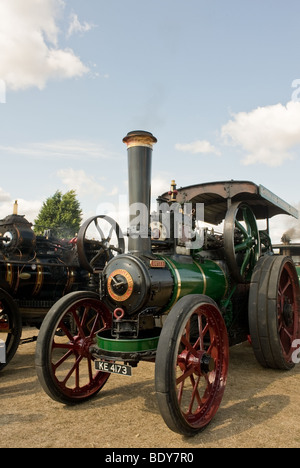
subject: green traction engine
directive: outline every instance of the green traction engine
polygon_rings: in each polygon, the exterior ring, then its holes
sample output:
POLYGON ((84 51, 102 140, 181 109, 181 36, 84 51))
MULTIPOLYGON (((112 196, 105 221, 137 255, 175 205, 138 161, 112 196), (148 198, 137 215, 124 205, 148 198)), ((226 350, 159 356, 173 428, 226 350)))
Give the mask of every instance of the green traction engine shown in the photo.
POLYGON ((177 189, 173 180, 170 190, 157 199, 157 209, 150 214, 152 149, 156 139, 150 132, 133 131, 124 138, 128 153, 129 195, 129 227, 125 239, 118 224, 108 216, 97 216, 86 221, 80 230, 82 263, 90 273, 91 279, 88 290, 70 293, 62 298, 51 308, 41 327, 36 347, 36 369, 41 384, 49 396, 62 403, 71 404, 87 400, 98 393, 112 374, 131 376, 140 361, 155 362, 155 387, 159 409, 164 420, 171 430, 190 437, 208 426, 220 406, 225 389, 228 371, 229 347, 249 339, 256 357, 263 366, 285 370, 292 369, 299 326, 299 284, 295 266, 290 256, 274 255, 269 233, 269 219, 278 214, 298 215, 296 210, 262 186, 246 181, 214 182, 177 189), (258 229, 258 221, 264 220, 264 229, 258 229), (93 250, 90 245, 96 238, 98 247, 93 250))

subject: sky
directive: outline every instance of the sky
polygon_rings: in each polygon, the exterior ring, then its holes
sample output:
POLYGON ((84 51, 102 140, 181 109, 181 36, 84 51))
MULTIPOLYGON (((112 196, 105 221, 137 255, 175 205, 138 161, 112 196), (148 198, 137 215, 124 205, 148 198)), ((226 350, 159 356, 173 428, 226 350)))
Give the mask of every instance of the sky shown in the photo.
MULTIPOLYGON (((218 180, 249 180, 263 185, 290 204, 300 207, 300 82, 300 2, 296 0, 154 0, 8 0, 0 0, 0 156, 2 163, 0 179, 0 219, 11 213, 14 200, 18 200, 20 213, 33 223, 43 203, 57 191, 75 190, 83 212, 83 221, 89 217, 123 210, 127 202, 127 150, 121 139, 131 130, 151 131, 158 140, 153 151, 152 176, 152 192, 153 198, 169 190, 171 180, 175 179, 178 187, 218 180)), ((271 221, 272 239, 277 242, 288 227, 297 226, 295 219, 284 216, 271 221)))

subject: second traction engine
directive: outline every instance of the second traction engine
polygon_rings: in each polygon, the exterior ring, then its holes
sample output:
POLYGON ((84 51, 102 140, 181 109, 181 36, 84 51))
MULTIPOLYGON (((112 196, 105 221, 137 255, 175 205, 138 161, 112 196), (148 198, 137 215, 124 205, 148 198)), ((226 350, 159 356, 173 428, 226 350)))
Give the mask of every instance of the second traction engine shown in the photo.
POLYGON ((41 308, 49 309, 54 302, 68 292, 82 287, 84 277, 87 282, 87 272, 81 271, 75 246, 72 242, 57 239, 52 237, 49 230, 48 236, 39 236, 35 234, 30 223, 22 216, 17 214, 15 203, 14 213, 0 221, 0 288, 12 295, 22 312, 23 318, 33 318, 36 310, 38 316, 41 308))

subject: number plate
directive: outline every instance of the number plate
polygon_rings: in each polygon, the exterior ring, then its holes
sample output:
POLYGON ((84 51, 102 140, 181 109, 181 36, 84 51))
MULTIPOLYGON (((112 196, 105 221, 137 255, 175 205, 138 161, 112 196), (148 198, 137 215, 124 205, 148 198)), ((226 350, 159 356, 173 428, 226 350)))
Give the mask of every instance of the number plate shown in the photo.
POLYGON ((99 371, 110 373, 119 374, 119 375, 132 376, 132 367, 127 365, 123 365, 111 362, 103 361, 95 361, 95 369, 99 371))

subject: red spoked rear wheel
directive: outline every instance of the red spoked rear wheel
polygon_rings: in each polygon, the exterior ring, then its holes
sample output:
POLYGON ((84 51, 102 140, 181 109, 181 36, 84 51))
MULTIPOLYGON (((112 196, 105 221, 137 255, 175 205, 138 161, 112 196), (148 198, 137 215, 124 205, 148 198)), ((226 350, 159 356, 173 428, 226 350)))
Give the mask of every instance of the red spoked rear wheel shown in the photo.
POLYGON ((111 328, 111 315, 108 310, 100 300, 98 294, 86 291, 69 293, 58 301, 49 311, 43 323, 38 337, 36 349, 36 368, 39 381, 48 395, 55 400, 67 404, 72 404, 85 401, 98 393, 107 381, 109 374, 94 370, 93 358, 90 352, 90 347, 94 344, 96 333, 111 328))
POLYGON ((211 421, 215 415, 221 403, 225 389, 228 370, 229 348, 226 326, 219 310, 214 301, 208 297, 201 295, 192 295, 183 297, 172 309, 164 325, 159 342, 156 359, 155 380, 158 402, 161 413, 167 425, 174 431, 184 435, 191 436, 204 429, 211 421))
POLYGON ((249 301, 249 326, 252 344, 255 355, 258 361, 262 366, 276 369, 287 370, 292 369, 295 364, 293 360, 294 343, 299 336, 300 302, 300 298, 299 281, 297 271, 292 259, 289 257, 277 255, 273 256, 266 255, 260 259, 255 268, 251 279, 249 301))

